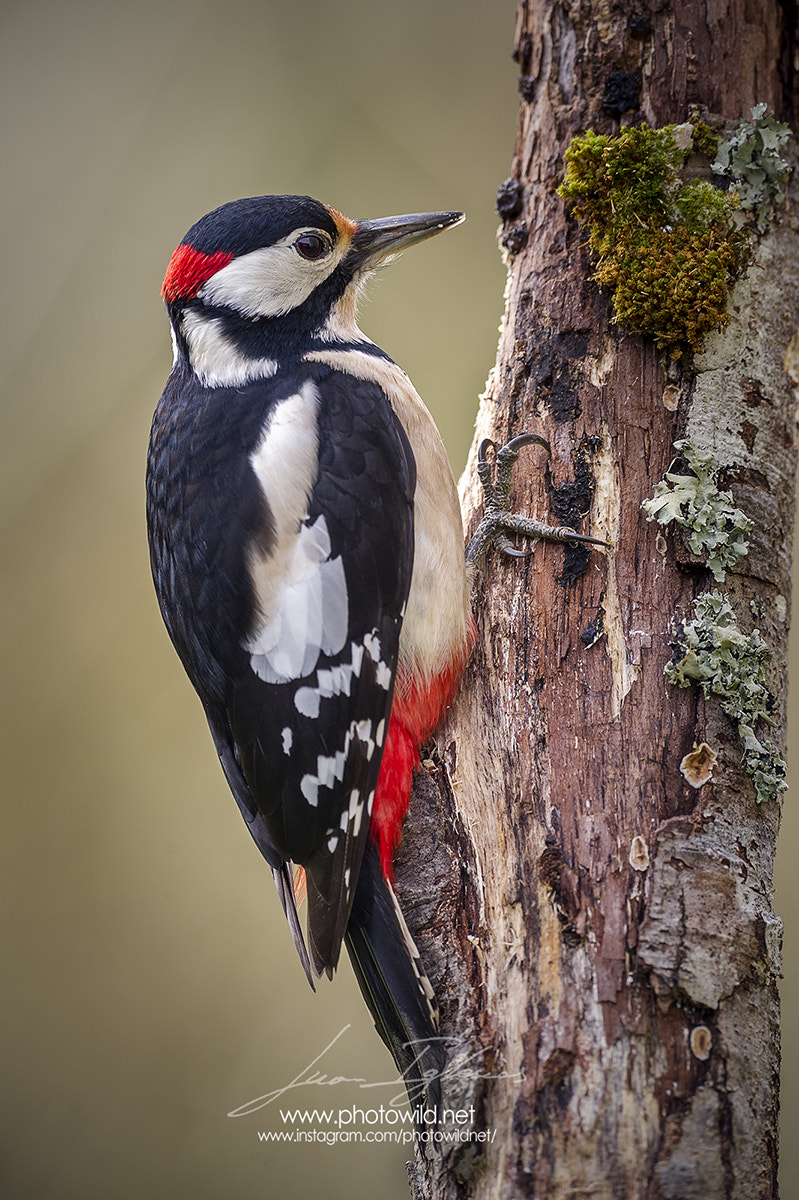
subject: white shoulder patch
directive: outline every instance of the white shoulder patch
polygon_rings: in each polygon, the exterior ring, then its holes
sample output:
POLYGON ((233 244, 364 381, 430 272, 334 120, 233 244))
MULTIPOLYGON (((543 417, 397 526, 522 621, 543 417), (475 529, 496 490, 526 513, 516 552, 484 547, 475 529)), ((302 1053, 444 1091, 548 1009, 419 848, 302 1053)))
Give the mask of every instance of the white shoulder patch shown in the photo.
POLYGON ((318 470, 317 413, 320 393, 310 380, 295 394, 280 402, 270 414, 250 461, 272 515, 276 545, 266 555, 254 549, 249 565, 262 620, 257 632, 245 643, 254 672, 267 683, 283 683, 312 674, 321 653, 337 654, 346 642, 349 609, 344 568, 341 557, 331 558, 331 541, 323 514, 310 524, 307 510, 318 470))
POLYGON ((282 400, 271 410, 263 428, 260 439, 250 457, 250 463, 267 501, 275 527, 278 556, 287 543, 298 535, 301 524, 307 515, 310 496, 318 474, 318 442, 317 419, 320 392, 310 379, 296 393, 282 400))
POLYGON ((330 559, 331 545, 325 517, 320 515, 313 525, 303 524, 294 542, 277 600, 277 605, 267 621, 247 643, 252 668, 260 678, 269 683, 283 683, 305 677, 315 669, 320 653, 336 655, 343 647, 347 637, 348 601, 343 562, 340 557, 330 559))

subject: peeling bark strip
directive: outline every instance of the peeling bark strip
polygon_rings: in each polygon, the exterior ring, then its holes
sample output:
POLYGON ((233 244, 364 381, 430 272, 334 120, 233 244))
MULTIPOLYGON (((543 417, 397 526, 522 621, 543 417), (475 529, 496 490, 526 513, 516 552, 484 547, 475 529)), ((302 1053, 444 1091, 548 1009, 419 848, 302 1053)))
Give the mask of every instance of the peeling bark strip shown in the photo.
MULTIPOLYGON (((670 467, 679 438, 740 469, 722 484, 752 523, 748 551, 727 571, 723 587, 745 634, 756 625, 774 653, 766 681, 774 699, 772 740, 782 752, 794 478, 794 398, 785 362, 796 376, 799 315, 799 186, 795 172, 780 224, 757 244, 753 265, 732 290, 728 328, 707 338, 700 354, 663 362, 652 343, 612 325, 609 299, 591 278, 595 265, 585 238, 557 195, 570 139, 587 129, 617 135, 621 121, 660 127, 700 116, 737 122, 761 101, 796 127, 792 6, 764 1, 670 0, 638 7, 597 0, 528 0, 519 9, 515 43, 522 103, 511 177, 500 189, 501 238, 510 266, 499 355, 479 411, 475 444, 534 431, 549 442, 553 455, 526 448, 515 469, 516 507, 612 541, 608 555, 542 544, 522 565, 489 556, 475 598, 479 640, 459 699, 438 736, 416 790, 398 877, 455 1052, 443 1102, 454 1109, 476 1108, 475 1131, 489 1131, 487 1141, 429 1144, 410 1167, 417 1198, 671 1200, 774 1197, 776 1192, 779 924, 769 905, 778 804, 756 804, 737 728, 713 698, 667 682, 677 622, 691 617, 693 601, 717 582, 700 558, 640 510, 670 467)), ((461 489, 469 532, 481 507, 473 451, 461 489)))

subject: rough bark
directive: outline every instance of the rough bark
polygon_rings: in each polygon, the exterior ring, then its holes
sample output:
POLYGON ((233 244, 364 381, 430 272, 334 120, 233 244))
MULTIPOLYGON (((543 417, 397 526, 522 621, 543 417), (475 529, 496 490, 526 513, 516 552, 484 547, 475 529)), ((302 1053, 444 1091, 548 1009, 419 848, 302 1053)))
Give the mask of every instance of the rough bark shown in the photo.
MULTIPOLYGON (((688 364, 676 365, 612 323, 608 297, 596 287, 587 240, 556 195, 570 138, 586 129, 618 133, 613 88, 639 73, 640 92, 623 122, 685 122, 691 106, 734 120, 765 100, 783 120, 793 121, 795 6, 769 1, 666 0, 635 8, 602 0, 531 0, 519 9, 516 39, 522 101, 503 231, 510 272, 497 362, 480 406, 475 443, 534 431, 550 441, 552 458, 533 446, 516 467, 514 507, 609 538, 608 554, 542 544, 521 564, 491 554, 475 589, 478 641, 459 699, 431 748, 416 789, 397 881, 443 1009, 443 1034, 453 1039, 453 1068, 443 1103, 474 1114, 488 1141, 430 1144, 409 1168, 417 1197, 769 1198, 776 1195, 779 924, 770 907, 778 803, 756 804, 737 730, 715 701, 669 683, 663 669, 674 655, 674 622, 691 616, 693 599, 715 585, 706 568, 640 510, 674 457, 674 440, 693 435, 742 467, 731 484, 737 504, 754 520, 749 552, 723 585, 746 629, 756 621, 774 653, 769 679, 782 741, 794 485, 794 394, 783 364, 799 323, 798 188, 731 296, 731 324, 688 364), (703 741, 719 756, 712 780, 695 790, 680 772, 682 757, 703 741)), ((461 485, 466 526, 473 531, 482 508, 473 452, 461 485)))

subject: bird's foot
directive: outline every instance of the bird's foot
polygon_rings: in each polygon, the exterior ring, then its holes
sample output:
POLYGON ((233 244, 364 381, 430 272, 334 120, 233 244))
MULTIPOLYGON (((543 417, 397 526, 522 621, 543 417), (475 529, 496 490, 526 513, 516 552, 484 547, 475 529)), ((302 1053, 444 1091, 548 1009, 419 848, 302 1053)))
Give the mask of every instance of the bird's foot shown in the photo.
POLYGON ((541 539, 572 543, 582 543, 606 547, 608 543, 604 540, 580 534, 568 526, 552 526, 518 513, 510 513, 510 497, 512 470, 522 447, 531 444, 540 445, 551 455, 551 448, 545 440, 533 434, 521 434, 499 449, 489 438, 479 444, 477 472, 485 495, 484 515, 466 550, 467 565, 476 566, 491 546, 510 557, 523 558, 532 554, 536 542, 541 539), (509 539, 508 534, 517 534, 534 544, 528 549, 518 550, 509 539), (496 463, 495 475, 489 455, 491 450, 496 463))

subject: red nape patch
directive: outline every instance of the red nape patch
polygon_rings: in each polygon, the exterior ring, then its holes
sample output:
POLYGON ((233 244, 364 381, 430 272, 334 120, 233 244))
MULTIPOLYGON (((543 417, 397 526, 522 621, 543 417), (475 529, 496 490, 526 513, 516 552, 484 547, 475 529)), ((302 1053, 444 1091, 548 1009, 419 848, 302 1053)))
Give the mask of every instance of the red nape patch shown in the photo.
POLYGON ((185 300, 193 298, 205 282, 221 269, 229 264, 235 256, 231 252, 218 251, 210 255, 195 249, 188 244, 182 243, 173 253, 163 282, 162 293, 164 300, 170 303, 180 299, 185 300))

